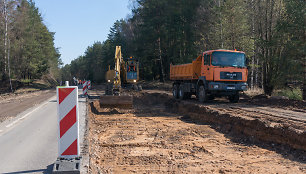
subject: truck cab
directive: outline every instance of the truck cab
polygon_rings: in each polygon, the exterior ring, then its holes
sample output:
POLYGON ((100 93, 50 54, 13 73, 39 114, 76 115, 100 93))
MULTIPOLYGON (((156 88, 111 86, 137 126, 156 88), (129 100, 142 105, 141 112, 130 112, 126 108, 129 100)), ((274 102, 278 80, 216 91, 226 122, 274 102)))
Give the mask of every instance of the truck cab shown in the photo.
POLYGON ((206 87, 208 91, 208 94, 217 96, 228 95, 233 95, 233 93, 237 93, 238 91, 242 91, 247 89, 247 83, 246 85, 248 71, 246 65, 246 60, 244 52, 225 50, 217 50, 213 51, 208 51, 203 53, 201 73, 202 79, 206 81, 206 87))
POLYGON ((239 92, 247 89, 247 77, 248 71, 246 66, 246 62, 245 53, 240 51, 228 50, 211 50, 205 52, 196 59, 190 64, 176 65, 170 65, 170 79, 174 80, 173 87, 173 93, 174 97, 183 99, 188 98, 192 95, 196 95, 198 99, 202 102, 216 97, 220 97, 227 96, 231 102, 238 102, 239 98, 239 92))

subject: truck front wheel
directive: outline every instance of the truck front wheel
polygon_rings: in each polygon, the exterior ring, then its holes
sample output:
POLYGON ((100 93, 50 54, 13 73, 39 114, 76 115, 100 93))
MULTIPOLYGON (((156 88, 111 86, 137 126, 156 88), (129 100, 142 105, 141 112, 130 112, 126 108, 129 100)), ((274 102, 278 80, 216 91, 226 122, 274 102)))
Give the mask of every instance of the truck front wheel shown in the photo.
POLYGON ((201 85, 198 90, 198 100, 202 103, 207 101, 207 95, 205 89, 203 85, 201 85))
POLYGON ((173 95, 173 97, 176 99, 178 99, 178 85, 176 84, 173 85, 173 91, 172 89, 173 95))

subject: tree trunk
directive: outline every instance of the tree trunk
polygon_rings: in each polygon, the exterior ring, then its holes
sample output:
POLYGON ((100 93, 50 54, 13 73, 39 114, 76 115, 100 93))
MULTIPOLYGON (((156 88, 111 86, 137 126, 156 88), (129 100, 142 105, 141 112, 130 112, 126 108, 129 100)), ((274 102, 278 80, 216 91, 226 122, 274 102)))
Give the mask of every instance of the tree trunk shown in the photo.
POLYGON ((3 68, 4 68, 2 76, 2 81, 6 81, 7 79, 7 47, 8 31, 8 19, 7 8, 7 4, 6 0, 3 0, 3 8, 4 24, 4 30, 5 28, 4 35, 4 53, 3 68))
POLYGON ((306 100, 306 88, 305 79, 304 77, 303 88, 303 100, 306 100))
MULTIPOLYGON (((222 22, 220 19, 220 34, 221 44, 221 48, 224 48, 223 34, 223 31, 222 22)), ((220 0, 219 1, 218 3, 220 12, 219 14, 220 16, 219 17, 221 18, 221 9, 220 11, 221 5, 220 0)))
POLYGON ((158 49, 160 64, 160 82, 164 82, 164 70, 162 56, 161 45, 160 36, 158 39, 158 49))
POLYGON ((304 61, 303 65, 304 63, 303 68, 304 66, 303 77, 303 82, 302 86, 303 90, 302 88, 303 96, 303 100, 306 100, 306 64, 304 61))

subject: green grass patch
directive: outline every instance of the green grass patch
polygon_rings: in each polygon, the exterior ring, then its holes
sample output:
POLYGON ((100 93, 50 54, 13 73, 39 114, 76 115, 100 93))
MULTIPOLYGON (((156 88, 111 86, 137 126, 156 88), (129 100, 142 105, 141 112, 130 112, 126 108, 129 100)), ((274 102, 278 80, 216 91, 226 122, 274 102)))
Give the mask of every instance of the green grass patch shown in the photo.
POLYGON ((38 89, 45 89, 50 88, 50 85, 41 83, 34 83, 36 82, 32 83, 31 87, 38 89))
POLYGON ((291 88, 288 88, 284 89, 276 90, 274 94, 276 96, 284 96, 289 98, 290 99, 298 100, 302 100, 302 90, 299 88, 295 88, 289 89, 291 88))
POLYGON ((39 89, 39 90, 51 88, 52 86, 51 84, 43 80, 35 79, 24 79, 20 80, 20 81, 22 85, 22 88, 26 88, 39 89))
POLYGON ((20 82, 23 83, 28 84, 33 82, 33 80, 31 79, 21 79, 20 82))

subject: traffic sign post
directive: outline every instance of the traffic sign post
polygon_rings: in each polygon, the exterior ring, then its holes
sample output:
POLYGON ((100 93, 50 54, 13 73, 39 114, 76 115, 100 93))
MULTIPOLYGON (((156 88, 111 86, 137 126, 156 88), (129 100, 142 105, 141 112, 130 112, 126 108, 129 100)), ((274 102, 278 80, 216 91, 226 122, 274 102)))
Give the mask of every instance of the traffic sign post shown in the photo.
POLYGON ((75 86, 66 86, 64 87, 57 87, 57 96, 58 118, 58 126, 59 130, 58 135, 58 158, 54 166, 53 173, 80 173, 80 157, 79 134, 79 126, 78 103, 78 88, 75 86))

